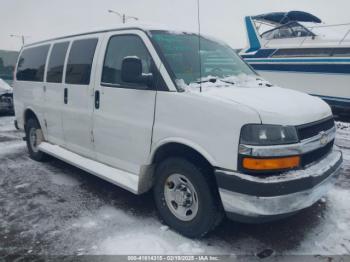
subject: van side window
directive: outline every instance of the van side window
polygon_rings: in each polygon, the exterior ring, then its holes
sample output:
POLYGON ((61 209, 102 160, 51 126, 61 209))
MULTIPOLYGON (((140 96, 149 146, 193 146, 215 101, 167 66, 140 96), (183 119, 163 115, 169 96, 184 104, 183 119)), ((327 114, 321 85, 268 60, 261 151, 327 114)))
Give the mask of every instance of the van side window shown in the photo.
POLYGON ((43 81, 47 55, 49 49, 49 45, 45 45, 26 49, 22 52, 18 63, 16 76, 17 80, 24 81, 32 81, 39 82, 43 81))
POLYGON ((73 42, 70 52, 66 72, 66 78, 65 82, 69 84, 86 85, 90 84, 90 79, 92 64, 98 39, 84 39, 82 40, 77 40, 73 42))
POLYGON ((121 68, 122 62, 125 57, 132 56, 136 56, 141 59, 142 63, 142 72, 146 74, 151 72, 152 59, 141 38, 135 35, 121 35, 119 36, 113 36, 109 41, 106 53, 103 67, 102 78, 102 84, 111 84, 117 86, 122 85, 120 86, 131 88, 139 86, 138 84, 124 83, 121 79, 121 68))
POLYGON ((51 52, 48 65, 46 82, 58 83, 61 83, 62 81, 64 63, 69 43, 70 42, 62 42, 64 43, 60 43, 54 44, 54 45, 51 52))

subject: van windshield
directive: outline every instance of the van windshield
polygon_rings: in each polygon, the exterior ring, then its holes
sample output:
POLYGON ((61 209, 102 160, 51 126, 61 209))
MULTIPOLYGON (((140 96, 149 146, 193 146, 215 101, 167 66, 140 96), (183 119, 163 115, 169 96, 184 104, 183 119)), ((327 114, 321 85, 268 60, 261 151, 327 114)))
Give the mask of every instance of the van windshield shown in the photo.
POLYGON ((256 76, 255 72, 238 56, 234 50, 227 45, 201 36, 200 43, 198 35, 189 33, 180 33, 165 31, 151 31, 152 38, 164 62, 175 81, 182 80, 188 85, 192 83, 196 83, 215 78, 222 80, 228 79, 239 76, 256 76))

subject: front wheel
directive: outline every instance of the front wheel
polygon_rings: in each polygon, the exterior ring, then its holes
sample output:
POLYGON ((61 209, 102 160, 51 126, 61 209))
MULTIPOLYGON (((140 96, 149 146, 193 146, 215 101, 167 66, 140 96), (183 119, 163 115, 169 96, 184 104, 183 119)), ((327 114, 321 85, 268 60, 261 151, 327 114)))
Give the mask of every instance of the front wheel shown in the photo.
POLYGON ((215 186, 207 173, 185 159, 179 158, 169 158, 160 164, 156 171, 156 179, 154 189, 154 197, 161 219, 172 228, 184 235, 188 237, 201 237, 216 227, 219 223, 223 216, 221 211, 219 198, 215 186))
POLYGON ((40 144, 44 139, 41 127, 37 121, 33 119, 29 119, 27 122, 26 127, 26 139, 28 151, 31 158, 37 161, 43 161, 47 159, 47 155, 39 150, 38 146, 40 145, 40 144))

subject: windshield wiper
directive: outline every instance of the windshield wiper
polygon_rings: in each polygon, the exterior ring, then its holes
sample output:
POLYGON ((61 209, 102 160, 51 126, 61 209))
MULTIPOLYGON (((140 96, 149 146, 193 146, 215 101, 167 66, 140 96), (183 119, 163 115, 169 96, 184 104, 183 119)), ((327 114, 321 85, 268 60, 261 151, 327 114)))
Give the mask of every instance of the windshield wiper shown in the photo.
MULTIPOLYGON (((232 85, 239 85, 239 81, 235 81, 230 79, 216 77, 210 76, 210 77, 199 80, 194 82, 192 82, 197 84, 208 83, 215 83, 220 82, 232 85)), ((266 87, 270 87, 274 86, 263 79, 259 78, 255 78, 255 79, 258 83, 259 86, 263 86, 264 84, 266 87)))
POLYGON ((232 81, 224 80, 223 78, 215 77, 209 77, 211 78, 207 78, 200 81, 198 81, 194 82, 198 84, 205 83, 209 83, 207 82, 214 83, 215 83, 219 81, 225 83, 235 85, 233 84, 237 84, 236 83, 232 81))
POLYGON ((198 84, 210 82, 211 83, 216 83, 219 79, 215 77, 210 77, 212 78, 207 78, 202 80, 196 81, 194 82, 198 84))
POLYGON ((259 86, 265 85, 266 87, 270 87, 274 86, 265 80, 260 78, 256 78, 257 81, 260 81, 259 86))
POLYGON ((220 81, 226 83, 234 85, 237 83, 235 82, 222 79, 220 79, 220 81))

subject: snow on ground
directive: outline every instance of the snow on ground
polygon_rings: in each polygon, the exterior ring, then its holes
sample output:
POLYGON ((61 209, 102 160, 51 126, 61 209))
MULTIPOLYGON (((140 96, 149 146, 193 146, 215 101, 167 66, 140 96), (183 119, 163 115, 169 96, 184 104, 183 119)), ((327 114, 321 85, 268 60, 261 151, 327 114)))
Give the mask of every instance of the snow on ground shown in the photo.
POLYGON ((306 254, 335 255, 350 255, 350 233, 349 224, 350 212, 349 205, 350 194, 349 189, 343 189, 336 186, 328 195, 325 199, 327 207, 329 208, 328 212, 321 212, 322 219, 319 227, 311 228, 309 232, 307 232, 307 237, 302 241, 297 249, 287 253, 294 254, 296 253, 301 254, 306 254))
POLYGON ((2 135, 3 135, 7 134, 2 132, 9 131, 15 131, 15 129, 13 125, 14 118, 13 117, 9 117, 3 116, 0 115, 0 131, 2 135))
POLYGON ((350 123, 341 122, 337 122, 337 135, 338 145, 341 147, 345 147, 350 148, 350 123))
POLYGON ((260 225, 241 224, 226 220, 213 232, 203 239, 194 240, 183 237, 162 224, 158 219, 151 194, 137 196, 56 159, 43 163, 34 162, 27 155, 25 144, 21 139, 22 134, 13 128, 13 117, 0 117, 0 258, 11 254, 24 255, 30 254, 45 255, 121 254, 211 254, 256 255, 262 252, 270 252, 274 255, 283 254, 316 254, 327 255, 350 254, 350 181, 350 124, 338 122, 337 144, 344 152, 344 166, 337 184, 326 197, 311 207, 287 219, 260 225))

